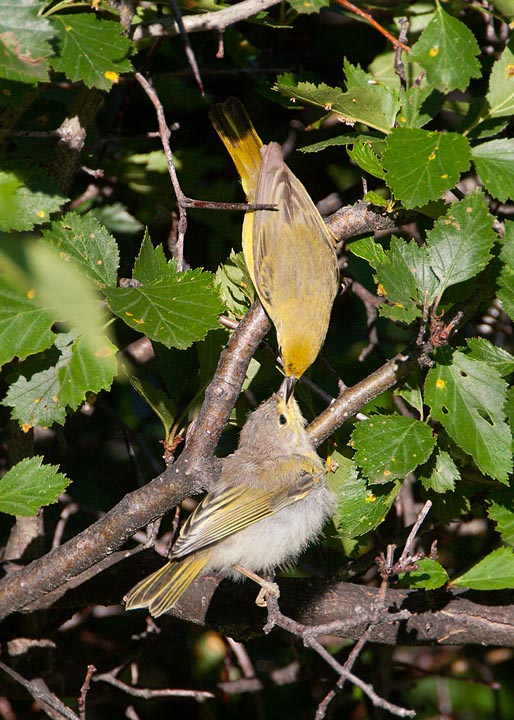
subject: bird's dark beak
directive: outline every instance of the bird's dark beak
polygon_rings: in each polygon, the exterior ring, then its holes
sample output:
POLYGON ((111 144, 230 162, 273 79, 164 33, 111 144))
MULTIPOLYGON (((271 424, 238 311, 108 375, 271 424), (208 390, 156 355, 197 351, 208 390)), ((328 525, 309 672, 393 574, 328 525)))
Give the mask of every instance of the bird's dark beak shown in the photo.
POLYGON ((278 392, 285 400, 287 404, 293 395, 297 379, 292 376, 284 378, 278 392))

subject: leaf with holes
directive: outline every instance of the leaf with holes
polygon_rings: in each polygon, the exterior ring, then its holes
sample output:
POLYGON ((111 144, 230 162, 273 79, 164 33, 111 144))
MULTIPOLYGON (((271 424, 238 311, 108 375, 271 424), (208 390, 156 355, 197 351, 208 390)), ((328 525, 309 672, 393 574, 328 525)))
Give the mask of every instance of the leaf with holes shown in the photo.
POLYGON ((472 456, 479 469, 484 473, 504 483, 508 483, 508 476, 512 469, 512 441, 504 410, 507 386, 496 369, 459 351, 452 352, 446 349, 436 352, 437 365, 428 372, 425 384, 425 402, 430 406, 432 417, 441 423, 453 440, 467 453, 472 456))

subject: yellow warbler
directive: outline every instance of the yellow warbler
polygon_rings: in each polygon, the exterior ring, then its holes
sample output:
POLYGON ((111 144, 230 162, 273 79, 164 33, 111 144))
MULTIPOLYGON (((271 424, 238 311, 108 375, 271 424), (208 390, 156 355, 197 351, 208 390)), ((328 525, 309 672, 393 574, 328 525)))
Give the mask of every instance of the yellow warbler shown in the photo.
POLYGON ((295 382, 315 360, 325 339, 332 307, 338 288, 338 265, 334 247, 335 239, 321 217, 305 188, 284 162, 278 143, 263 145, 242 104, 233 97, 222 104, 214 105, 210 114, 213 125, 236 165, 249 203, 277 205, 277 210, 250 211, 245 214, 242 242, 246 264, 262 304, 275 326, 283 360, 286 377, 293 378, 288 387, 293 388, 295 382))
POLYGON ((292 562, 319 533, 333 506, 333 496, 326 486, 324 466, 311 443, 305 430, 305 421, 294 398, 288 397, 285 381, 279 391, 263 403, 251 414, 241 432, 238 448, 235 453, 223 459, 220 479, 188 518, 170 552, 170 562, 135 586, 125 597, 126 609, 147 608, 156 618, 174 606, 195 578, 210 572, 219 572, 236 580, 246 575, 263 586, 264 590, 278 591, 276 586, 263 580, 257 573, 267 573, 279 566, 292 562))

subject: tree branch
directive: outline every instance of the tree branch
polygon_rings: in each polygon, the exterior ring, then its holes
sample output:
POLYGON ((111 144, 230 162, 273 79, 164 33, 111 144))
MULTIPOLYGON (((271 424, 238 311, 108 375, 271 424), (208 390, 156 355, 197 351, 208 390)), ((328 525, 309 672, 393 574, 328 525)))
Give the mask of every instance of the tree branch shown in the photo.
MULTIPOLYGON (((230 25, 254 16, 263 11, 280 3, 280 0, 244 0, 235 5, 215 12, 203 13, 195 15, 183 16, 183 23, 185 31, 189 33, 212 30, 222 32, 230 25)), ((166 17, 160 21, 136 26, 133 35, 133 39, 136 43, 149 37, 173 36, 179 34, 179 27, 174 17, 166 17)))

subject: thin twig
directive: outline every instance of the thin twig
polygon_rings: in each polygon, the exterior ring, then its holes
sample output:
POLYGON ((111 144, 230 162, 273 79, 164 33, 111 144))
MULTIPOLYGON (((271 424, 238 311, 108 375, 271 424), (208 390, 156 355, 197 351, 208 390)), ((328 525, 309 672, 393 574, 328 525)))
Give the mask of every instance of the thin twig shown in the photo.
MULTIPOLYGON (((403 49, 401 45, 398 45, 395 49, 395 55, 394 53, 395 60, 394 65, 396 74, 398 75, 402 89, 406 91, 407 85, 407 80, 405 72, 405 67, 403 61, 402 53, 403 49)), ((399 42, 404 44, 407 40, 407 35, 409 27, 409 20, 405 17, 401 17, 398 21, 400 25, 399 42)))
POLYGON ((378 23, 371 15, 347 0, 336 0, 340 5, 363 18, 380 33, 390 41, 394 48, 401 47, 405 52, 410 52, 410 48, 407 45, 396 38, 378 23))
MULTIPOLYGON (((217 11, 183 17, 184 26, 187 33, 215 30, 223 31, 229 26, 237 22, 245 20, 275 5, 280 4, 281 0, 243 0, 243 1, 217 11)), ((159 22, 153 22, 149 24, 142 24, 135 27, 132 39, 137 42, 147 37, 158 37, 179 34, 179 29, 174 18, 164 18, 159 22)))
POLYGON ((415 711, 402 708, 391 703, 380 697, 371 685, 366 683, 351 672, 345 669, 323 646, 316 638, 319 634, 325 634, 326 628, 332 625, 312 627, 303 625, 290 618, 283 615, 279 608, 278 599, 271 593, 267 593, 266 598, 268 613, 268 621, 264 629, 264 633, 269 633, 273 627, 277 626, 302 639, 305 646, 312 648, 336 671, 340 678, 344 677, 362 690, 368 697, 375 707, 380 707, 399 717, 411 717, 415 716, 415 711))
POLYGON ((169 141, 170 130, 167 124, 162 104, 153 85, 140 73, 136 73, 135 77, 154 106, 157 116, 160 136, 167 163, 168 170, 177 201, 179 212, 177 232, 176 252, 177 266, 180 272, 184 269, 184 240, 187 227, 187 208, 245 210, 276 210, 276 206, 272 205, 240 203, 221 203, 189 198, 182 191, 175 167, 173 155, 169 141))
POLYGON ((427 500, 419 513, 417 518, 409 534, 402 553, 398 562, 401 564, 405 563, 406 559, 412 556, 412 546, 421 526, 429 512, 432 506, 432 501, 427 500))
POLYGON ((68 520, 70 516, 78 512, 79 508, 78 504, 74 502, 68 496, 68 501, 61 511, 59 519, 56 525, 51 547, 53 548, 58 547, 61 543, 65 528, 68 520))
POLYGON ((176 0, 169 0, 179 31, 181 37, 183 41, 185 53, 192 71, 201 93, 203 97, 205 94, 202 80, 194 52, 190 42, 188 34, 185 28, 180 8, 176 0))
POLYGON ((95 665, 89 664, 87 670, 85 678, 83 684, 81 688, 80 695, 78 699, 79 715, 81 720, 85 720, 86 716, 86 700, 87 694, 90 688, 91 679, 96 669, 95 665))
POLYGON ((208 691, 204 691, 164 688, 159 689, 141 688, 135 688, 121 681, 111 673, 104 673, 93 677, 94 682, 103 681, 121 690, 131 696, 148 699, 171 697, 192 697, 198 700, 214 698, 214 694, 208 691))
POLYGON ((0 668, 14 680, 28 691, 31 696, 40 704, 42 709, 47 715, 55 720, 81 720, 78 716, 56 696, 49 690, 43 680, 40 678, 28 680, 8 666, 0 661, 0 668))

